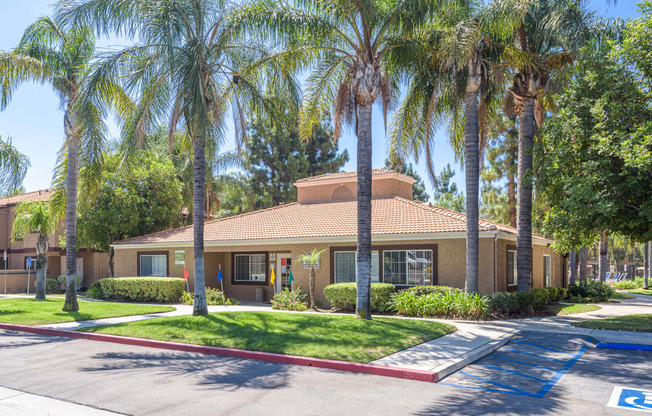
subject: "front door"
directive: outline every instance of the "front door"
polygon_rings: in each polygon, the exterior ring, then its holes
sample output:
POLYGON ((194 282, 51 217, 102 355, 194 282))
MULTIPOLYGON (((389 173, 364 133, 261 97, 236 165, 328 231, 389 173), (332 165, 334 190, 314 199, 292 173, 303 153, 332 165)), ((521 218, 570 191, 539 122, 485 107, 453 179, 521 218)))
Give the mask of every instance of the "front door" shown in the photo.
POLYGON ((276 270, 276 277, 275 288, 277 293, 284 289, 291 289, 288 280, 290 271, 292 264, 291 254, 277 254, 276 270))

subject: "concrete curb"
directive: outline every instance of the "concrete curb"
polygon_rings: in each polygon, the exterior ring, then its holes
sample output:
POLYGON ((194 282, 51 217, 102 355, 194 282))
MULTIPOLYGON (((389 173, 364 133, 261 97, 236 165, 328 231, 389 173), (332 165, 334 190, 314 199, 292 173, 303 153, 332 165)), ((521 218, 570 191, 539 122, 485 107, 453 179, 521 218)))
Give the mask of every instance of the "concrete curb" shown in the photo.
POLYGON ((107 342, 179 351, 262 361, 330 369, 358 373, 405 379, 426 382, 438 382, 440 378, 437 372, 404 368, 317 358, 263 352, 204 346, 119 336, 30 326, 0 323, 0 329, 38 334, 43 335, 107 342))
POLYGON ((516 330, 512 330, 482 345, 477 347, 472 350, 457 357, 433 369, 434 373, 438 374, 440 380, 468 365, 493 352, 505 345, 515 336, 516 330))

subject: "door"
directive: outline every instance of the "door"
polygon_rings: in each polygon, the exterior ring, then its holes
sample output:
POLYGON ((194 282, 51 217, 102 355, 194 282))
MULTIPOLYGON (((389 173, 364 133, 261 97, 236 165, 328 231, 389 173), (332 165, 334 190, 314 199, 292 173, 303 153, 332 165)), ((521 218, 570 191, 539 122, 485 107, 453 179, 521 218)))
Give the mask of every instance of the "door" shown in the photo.
POLYGON ((292 260, 290 254, 277 254, 276 269, 276 277, 275 288, 277 293, 284 289, 291 289, 288 281, 291 267, 292 267, 292 260))
POLYGON ((84 279, 83 272, 83 258, 77 258, 76 261, 76 275, 80 277, 82 281, 82 285, 83 283, 83 277, 84 279))

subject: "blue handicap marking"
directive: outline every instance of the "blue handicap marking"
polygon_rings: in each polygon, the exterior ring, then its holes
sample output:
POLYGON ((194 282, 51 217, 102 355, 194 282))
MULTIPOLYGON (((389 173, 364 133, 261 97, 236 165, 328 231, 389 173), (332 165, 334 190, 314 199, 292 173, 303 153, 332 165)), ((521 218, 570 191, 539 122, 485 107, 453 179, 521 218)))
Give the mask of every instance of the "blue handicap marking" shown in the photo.
POLYGON ((637 410, 652 413, 652 390, 645 390, 622 387, 614 387, 610 400, 608 404, 609 407, 622 408, 633 410, 637 410))

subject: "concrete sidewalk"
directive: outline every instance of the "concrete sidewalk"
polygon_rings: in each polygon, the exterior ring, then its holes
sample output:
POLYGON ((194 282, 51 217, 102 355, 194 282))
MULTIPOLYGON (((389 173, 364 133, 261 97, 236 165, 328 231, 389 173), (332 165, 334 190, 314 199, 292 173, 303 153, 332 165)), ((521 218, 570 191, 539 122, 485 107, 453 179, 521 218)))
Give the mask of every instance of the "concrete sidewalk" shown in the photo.
POLYGON ((111 412, 68 402, 28 393, 0 386, 0 414, 4 416, 33 415, 66 416, 103 416, 120 415, 117 413, 111 412))

